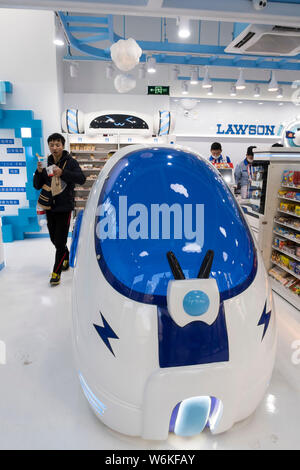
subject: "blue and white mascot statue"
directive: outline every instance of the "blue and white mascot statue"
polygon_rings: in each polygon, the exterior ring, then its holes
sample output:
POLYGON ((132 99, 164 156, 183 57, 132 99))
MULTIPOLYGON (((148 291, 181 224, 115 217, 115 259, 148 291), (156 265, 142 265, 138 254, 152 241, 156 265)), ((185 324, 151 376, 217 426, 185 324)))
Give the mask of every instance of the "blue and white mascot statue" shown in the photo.
POLYGON ((207 426, 213 434, 222 433, 253 413, 264 396, 272 374, 276 348, 276 321, 268 279, 261 255, 236 200, 218 172, 210 163, 189 149, 168 145, 151 146, 129 146, 117 151, 107 163, 91 191, 82 219, 78 221, 72 249, 74 258, 73 305, 74 340, 79 378, 85 395, 95 413, 107 426, 121 433, 146 439, 165 440, 170 432, 183 436, 197 435, 207 426))

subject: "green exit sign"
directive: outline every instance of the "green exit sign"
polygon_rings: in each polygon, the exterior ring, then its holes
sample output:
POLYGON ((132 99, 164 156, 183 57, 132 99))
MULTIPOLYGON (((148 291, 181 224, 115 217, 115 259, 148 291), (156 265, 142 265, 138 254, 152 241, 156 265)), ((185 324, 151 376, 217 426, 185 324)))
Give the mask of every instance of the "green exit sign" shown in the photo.
POLYGON ((168 86, 148 86, 148 95, 169 95, 170 93, 170 87, 168 86))

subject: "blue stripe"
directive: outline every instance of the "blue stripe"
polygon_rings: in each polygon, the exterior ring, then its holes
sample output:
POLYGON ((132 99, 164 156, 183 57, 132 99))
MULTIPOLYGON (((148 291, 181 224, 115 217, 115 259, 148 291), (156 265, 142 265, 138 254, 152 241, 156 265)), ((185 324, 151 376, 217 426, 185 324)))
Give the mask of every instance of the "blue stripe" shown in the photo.
POLYGON ((0 264, 0 272, 3 268, 4 270, 5 265, 4 261, 3 263, 0 264))
POLYGON ((24 149, 22 148, 7 148, 7 153, 24 153, 24 149))
POLYGON ((24 187, 0 187, 0 192, 26 192, 26 188, 24 187))

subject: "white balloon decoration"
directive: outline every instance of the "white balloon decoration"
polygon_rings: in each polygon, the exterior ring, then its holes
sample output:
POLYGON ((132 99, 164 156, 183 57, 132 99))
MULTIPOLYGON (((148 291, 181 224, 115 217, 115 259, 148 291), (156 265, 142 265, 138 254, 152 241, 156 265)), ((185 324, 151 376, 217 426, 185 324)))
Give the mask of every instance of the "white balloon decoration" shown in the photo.
POLYGON ((120 74, 118 75, 117 75, 114 81, 114 85, 116 89, 119 93, 126 93, 130 91, 135 88, 136 84, 136 82, 135 78, 131 75, 120 74))
POLYGON ((111 57, 116 66, 122 71, 126 72, 132 70, 139 62, 140 58, 142 54, 142 50, 137 43, 133 38, 130 38, 126 40, 120 40, 112 45, 110 48, 111 53, 111 57))

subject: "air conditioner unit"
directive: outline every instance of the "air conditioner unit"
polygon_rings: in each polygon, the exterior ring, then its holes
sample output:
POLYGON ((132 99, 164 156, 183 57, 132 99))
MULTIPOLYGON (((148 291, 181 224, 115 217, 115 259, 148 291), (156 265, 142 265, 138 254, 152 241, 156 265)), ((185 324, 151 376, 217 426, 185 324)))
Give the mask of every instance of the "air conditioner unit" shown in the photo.
POLYGON ((225 50, 226 53, 232 53, 275 56, 292 56, 297 55, 300 51, 300 28, 296 28, 280 26, 258 25, 249 25, 229 44, 225 50))

